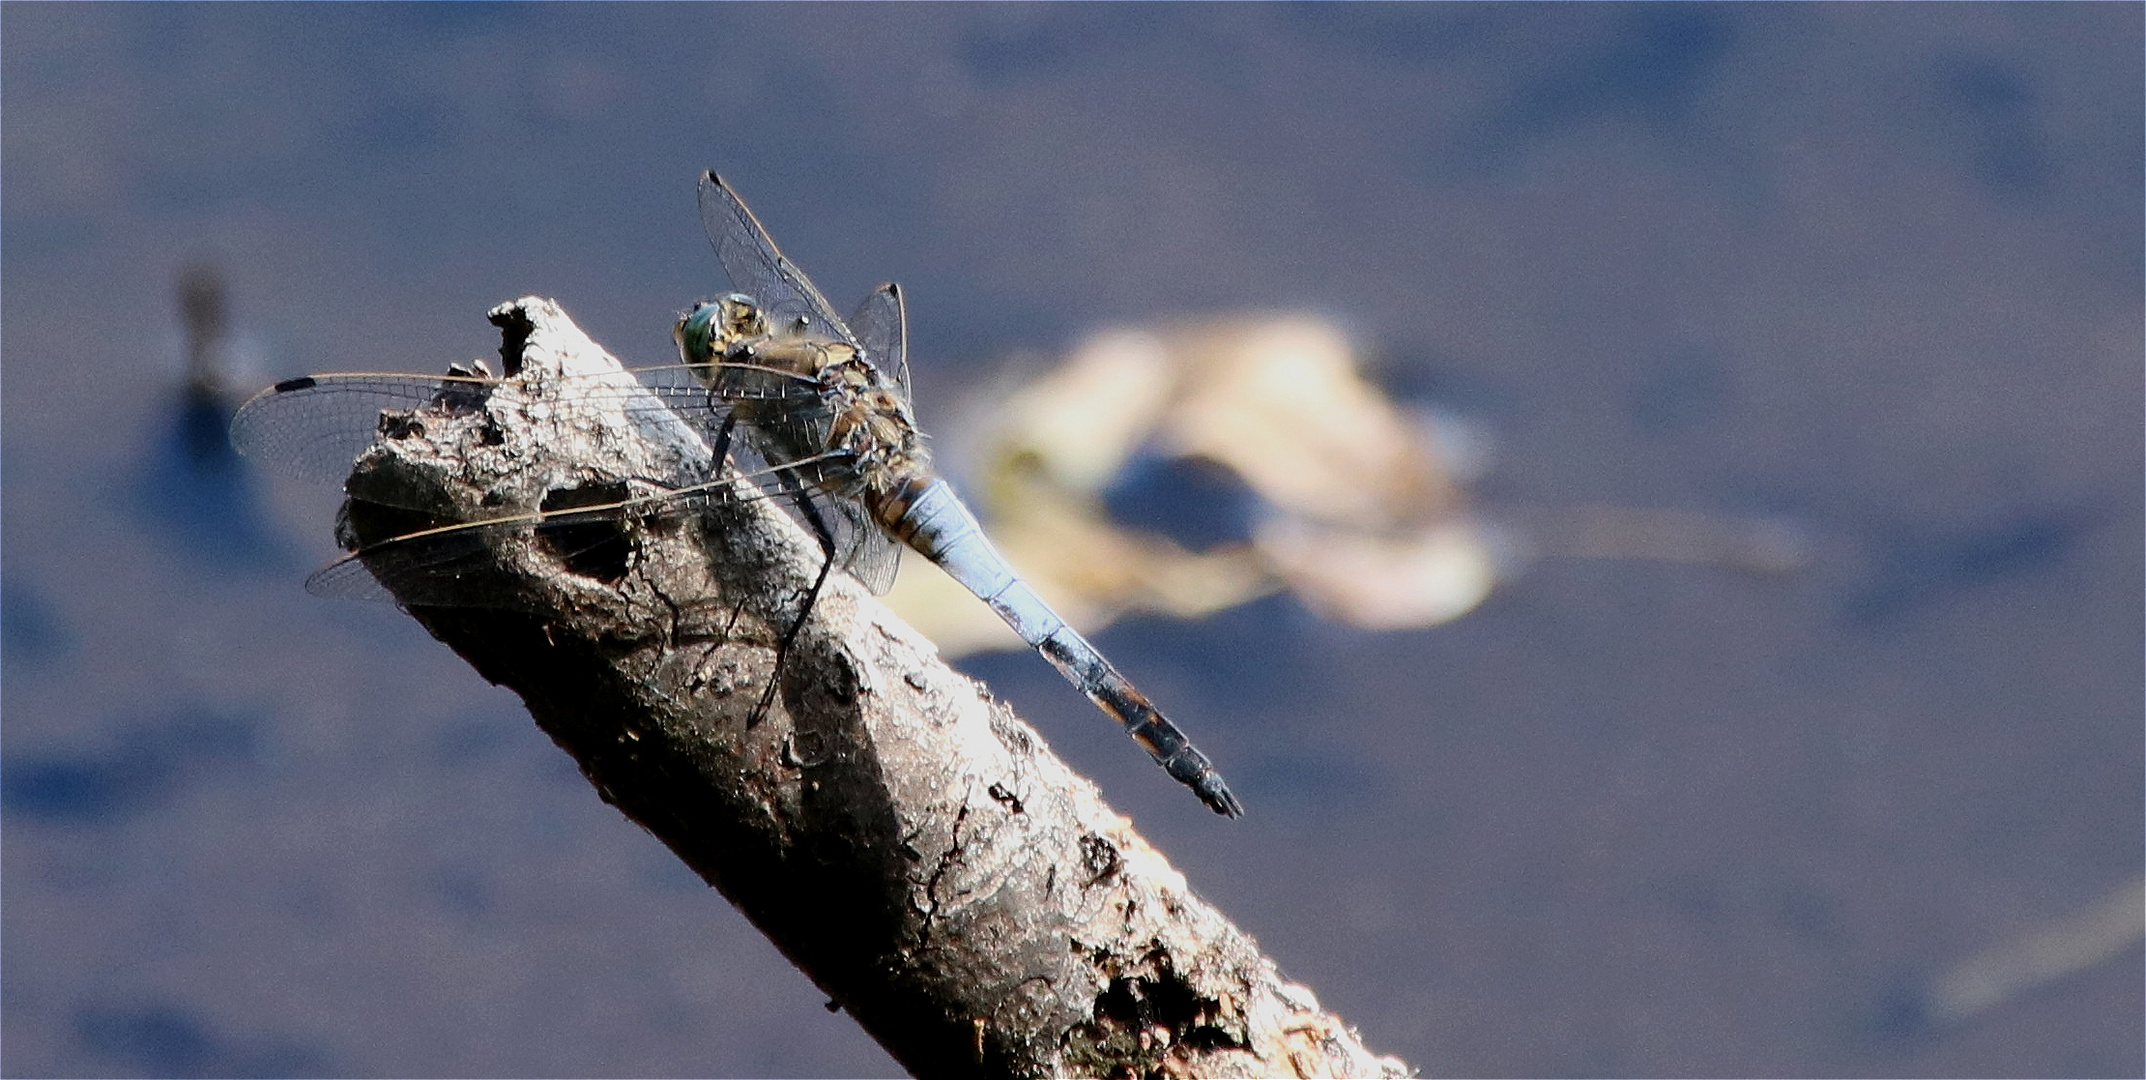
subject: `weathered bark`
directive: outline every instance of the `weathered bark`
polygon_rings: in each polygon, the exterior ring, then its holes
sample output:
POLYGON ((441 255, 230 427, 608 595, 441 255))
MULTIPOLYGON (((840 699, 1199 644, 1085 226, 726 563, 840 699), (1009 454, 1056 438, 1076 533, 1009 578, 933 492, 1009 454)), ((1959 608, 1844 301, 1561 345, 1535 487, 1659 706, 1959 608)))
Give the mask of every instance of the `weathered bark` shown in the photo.
MULTIPOLYGON (((1376 1055, 1209 904, 1019 720, 843 574, 831 577, 783 663, 775 705, 754 717, 781 636, 820 563, 819 547, 767 500, 714 500, 691 515, 648 515, 620 526, 608 557, 562 559, 559 544, 529 532, 488 543, 483 562, 450 587, 382 574, 414 617, 489 679, 520 693, 540 727, 575 758, 599 795, 658 837, 736 906, 903 1065, 918 1076, 1405 1076, 1405 1063, 1376 1055), (489 594, 499 607, 459 606, 489 594)), ((639 495, 707 449, 694 439, 627 419, 617 401, 555 396, 556 378, 616 370, 617 364, 547 300, 527 298, 494 310, 509 378, 477 402, 470 395, 383 421, 383 438, 351 475, 348 529, 357 540, 378 541, 411 517, 376 504, 433 506, 436 519, 475 520, 558 505, 560 491, 639 495)))

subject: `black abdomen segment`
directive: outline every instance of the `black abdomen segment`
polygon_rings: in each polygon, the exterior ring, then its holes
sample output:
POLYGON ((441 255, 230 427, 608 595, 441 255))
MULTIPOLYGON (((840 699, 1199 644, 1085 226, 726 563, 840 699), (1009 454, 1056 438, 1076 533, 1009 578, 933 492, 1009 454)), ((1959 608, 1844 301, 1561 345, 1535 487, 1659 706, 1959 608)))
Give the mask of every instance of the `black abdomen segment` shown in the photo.
POLYGON ((1037 650, 1098 705, 1124 725, 1128 733, 1173 777, 1191 788, 1212 810, 1229 817, 1241 816, 1244 809, 1206 757, 1132 685, 1077 632, 1061 623, 1059 631, 1036 645, 1037 650))

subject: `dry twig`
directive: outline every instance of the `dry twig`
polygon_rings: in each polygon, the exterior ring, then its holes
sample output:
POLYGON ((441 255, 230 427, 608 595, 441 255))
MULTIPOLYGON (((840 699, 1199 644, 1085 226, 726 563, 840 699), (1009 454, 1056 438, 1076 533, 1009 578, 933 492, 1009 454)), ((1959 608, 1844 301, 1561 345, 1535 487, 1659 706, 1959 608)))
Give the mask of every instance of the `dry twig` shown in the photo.
MULTIPOLYGON (((406 605, 413 616, 490 680, 519 692, 541 728, 574 757, 602 797, 654 834, 736 905, 837 1004, 917 1076, 1406 1076, 1400 1060, 1377 1056, 1210 905, 1023 722, 937 658, 934 648, 843 575, 830 582, 783 663, 777 704, 751 723, 780 636, 819 563, 819 548, 766 500, 719 501, 694 516, 631 520, 618 529, 624 561, 577 566, 532 533, 496 544, 473 585, 514 597, 508 609, 406 605)), ((467 520, 556 504, 559 491, 651 494, 644 481, 707 449, 690 436, 634 424, 611 402, 555 396, 555 379, 616 370, 618 365, 548 300, 529 297, 494 310, 509 378, 490 394, 389 419, 350 479, 349 532, 375 542, 408 521, 365 500, 436 506, 442 518, 467 520)))

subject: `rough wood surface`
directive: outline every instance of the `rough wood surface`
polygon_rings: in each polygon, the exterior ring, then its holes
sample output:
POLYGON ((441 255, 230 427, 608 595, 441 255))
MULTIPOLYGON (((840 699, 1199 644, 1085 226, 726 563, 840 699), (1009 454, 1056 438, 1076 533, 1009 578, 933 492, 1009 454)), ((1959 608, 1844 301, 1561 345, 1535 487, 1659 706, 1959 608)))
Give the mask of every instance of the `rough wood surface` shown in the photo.
MULTIPOLYGON (((1028 727, 846 576, 833 576, 784 663, 775 706, 749 724, 774 662, 774 646, 819 562, 819 548, 766 500, 725 500, 691 516, 650 516, 622 527, 624 562, 577 566, 533 533, 498 541, 457 589, 501 598, 499 607, 430 606, 402 597, 412 615, 489 679, 514 690, 605 799, 651 832, 727 898, 915 1076, 1391 1076, 1409 1072, 1399 1059, 1376 1056, 1207 902, 1028 727)), ((639 478, 672 474, 708 454, 692 435, 634 422, 610 402, 556 394, 556 378, 617 371, 617 364, 548 300, 528 297, 494 310, 508 378, 488 394, 383 419, 383 437, 350 477, 347 533, 374 542, 407 524, 408 511, 382 512, 369 501, 435 507, 437 518, 468 520, 536 509, 562 490, 646 494, 662 490, 639 478)))

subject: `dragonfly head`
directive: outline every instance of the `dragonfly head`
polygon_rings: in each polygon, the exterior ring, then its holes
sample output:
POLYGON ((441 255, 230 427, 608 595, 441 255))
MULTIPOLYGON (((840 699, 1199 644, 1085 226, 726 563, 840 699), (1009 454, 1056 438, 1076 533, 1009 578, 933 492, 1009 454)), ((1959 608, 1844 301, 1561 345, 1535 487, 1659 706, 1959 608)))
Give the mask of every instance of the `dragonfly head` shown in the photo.
POLYGON ((681 361, 689 365, 707 365, 720 361, 740 344, 768 336, 765 314, 753 298, 740 293, 729 293, 711 300, 699 302, 679 320, 674 329, 674 339, 678 347, 681 361))

